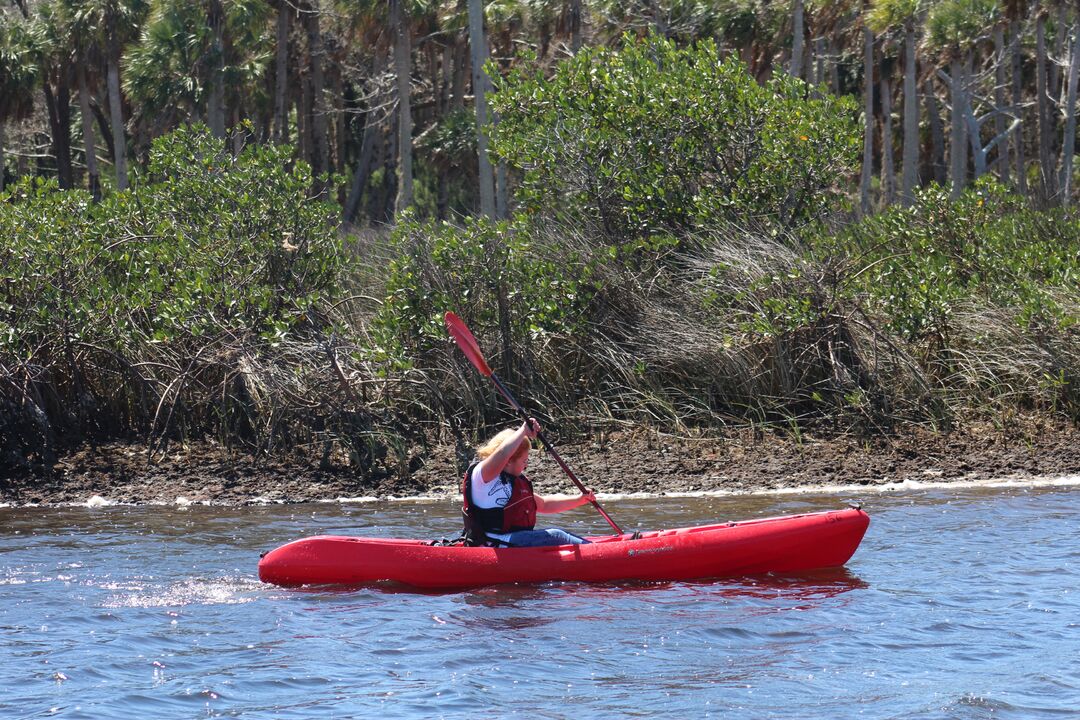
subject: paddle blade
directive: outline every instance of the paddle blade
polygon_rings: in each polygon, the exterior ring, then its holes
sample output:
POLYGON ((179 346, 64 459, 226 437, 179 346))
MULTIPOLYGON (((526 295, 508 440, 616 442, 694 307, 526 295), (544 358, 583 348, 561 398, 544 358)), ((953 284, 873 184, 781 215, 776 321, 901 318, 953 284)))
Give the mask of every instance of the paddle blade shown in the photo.
POLYGON ((492 371, 486 362, 472 333, 461 319, 452 310, 445 313, 445 322, 449 333, 457 345, 481 374, 488 377, 492 376, 492 371))

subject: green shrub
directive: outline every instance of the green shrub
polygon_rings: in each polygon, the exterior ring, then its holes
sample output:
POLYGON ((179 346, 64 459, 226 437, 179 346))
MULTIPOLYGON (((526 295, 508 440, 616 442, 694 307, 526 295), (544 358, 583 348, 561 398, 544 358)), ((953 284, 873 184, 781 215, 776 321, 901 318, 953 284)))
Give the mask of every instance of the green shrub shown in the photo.
POLYGON ((498 223, 481 218, 469 218, 460 226, 444 222, 405 220, 399 223, 391 237, 396 259, 389 266, 386 299, 375 321, 377 357, 408 365, 415 356, 445 342, 444 312, 455 310, 478 331, 496 331, 504 319, 517 337, 523 339, 553 333, 581 332, 585 309, 595 291, 588 257, 538 230, 527 219, 498 223))
POLYGON ((912 208, 893 208, 815 243, 815 252, 827 255, 844 255, 851 259, 849 290, 866 296, 872 309, 892 330, 910 342, 947 339, 953 329, 952 313, 958 304, 970 301, 999 308, 1013 308, 1021 325, 1065 328, 1078 322, 1072 308, 1059 303, 1060 292, 1075 298, 1080 286, 1080 219, 1064 211, 1032 211, 1022 198, 989 181, 982 181, 953 202, 944 189, 933 186, 919 192, 912 208))
POLYGON ((288 148, 252 147, 235 156, 203 128, 179 130, 154 142, 148 174, 127 191, 112 194, 97 205, 82 191, 60 191, 54 182, 23 182, 0 198, 0 346, 0 372, 9 383, 0 383, 0 402, 33 414, 50 442, 65 431, 82 433, 172 432, 170 418, 229 436, 236 406, 254 414, 255 379, 250 371, 288 339, 319 337, 329 302, 337 297, 346 256, 336 230, 336 209, 311 197, 312 177, 304 164, 292 166, 288 148))
POLYGON ((552 77, 519 68, 499 80, 492 102, 501 119, 493 131, 493 149, 523 173, 519 197, 529 211, 561 212, 596 224, 607 236, 636 237, 660 231, 680 234, 728 220, 779 230, 796 226, 837 208, 843 199, 843 181, 854 169, 860 140, 852 101, 830 97, 808 98, 808 86, 781 73, 764 85, 759 85, 736 58, 721 59, 715 44, 705 40, 685 49, 653 34, 641 42, 626 38, 622 49, 586 48, 557 66, 552 77))

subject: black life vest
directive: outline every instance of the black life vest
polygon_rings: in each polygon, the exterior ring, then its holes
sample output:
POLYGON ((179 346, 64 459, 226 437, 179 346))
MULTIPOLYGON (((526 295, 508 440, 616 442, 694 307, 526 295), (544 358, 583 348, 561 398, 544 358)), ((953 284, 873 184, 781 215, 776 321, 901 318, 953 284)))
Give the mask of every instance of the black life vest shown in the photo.
POLYGON ((487 542, 487 533, 499 534, 534 529, 536 520, 536 502, 531 483, 524 474, 515 477, 505 472, 491 482, 506 483, 511 486, 510 496, 505 506, 492 508, 480 508, 473 502, 470 479, 479 462, 474 462, 467 468, 463 481, 463 500, 464 534, 467 544, 481 545, 487 542))

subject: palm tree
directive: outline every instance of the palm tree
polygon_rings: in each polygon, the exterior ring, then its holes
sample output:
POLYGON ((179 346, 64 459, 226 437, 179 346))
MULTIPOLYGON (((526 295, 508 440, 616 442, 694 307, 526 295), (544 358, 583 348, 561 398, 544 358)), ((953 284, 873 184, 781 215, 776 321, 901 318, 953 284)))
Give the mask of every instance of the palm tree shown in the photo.
POLYGON ((43 3, 37 7, 38 12, 33 18, 34 32, 40 40, 40 65, 42 86, 49 129, 51 152, 56 164, 57 181, 62 189, 71 189, 74 185, 70 140, 71 108, 71 86, 74 79, 70 48, 70 37, 54 18, 56 7, 54 3, 43 3))
POLYGON ((1072 185, 1073 157, 1075 146, 1076 124, 1076 109, 1080 71, 1080 28, 1074 28, 1074 37, 1069 65, 1067 85, 1066 119, 1062 153, 1061 185, 1062 189, 1062 206, 1067 206, 1071 203, 1072 185))
POLYGON ((321 19, 322 11, 317 0, 312 0, 301 7, 304 29, 306 34, 308 55, 308 68, 307 81, 311 84, 308 89, 309 107, 304 108, 305 118, 308 122, 311 143, 310 152, 310 160, 313 174, 316 178, 316 190, 320 195, 325 194, 328 188, 317 178, 330 171, 330 154, 325 91, 324 58, 324 45, 321 27, 321 19))
POLYGON ((870 188, 872 179, 873 149, 873 129, 874 125, 873 110, 874 45, 875 41, 874 34, 870 26, 866 24, 864 19, 863 35, 864 51, 864 60, 863 64, 864 76, 864 145, 860 187, 860 210, 863 216, 869 215, 871 210, 870 188))
POLYGON ((16 17, 6 9, 0 9, 0 191, 4 189, 6 176, 5 145, 5 123, 28 116, 32 110, 34 89, 38 83, 39 69, 39 48, 28 21, 16 17))
POLYGON ((292 16, 296 13, 294 7, 286 0, 277 0, 276 38, 275 57, 275 83, 273 129, 273 138, 275 143, 282 144, 288 142, 287 93, 288 83, 289 33, 292 16))
POLYGON ((238 108, 258 93, 254 88, 263 80, 271 54, 271 8, 262 0, 237 0, 222 4, 220 56, 216 48, 217 37, 207 21, 211 14, 210 1, 152 0, 149 15, 139 41, 127 48, 123 58, 123 87, 140 112, 137 121, 150 136, 155 136, 184 121, 201 119, 216 126, 241 113, 229 113, 227 107, 238 108))
POLYGON ((803 0, 793 0, 792 19, 792 54, 789 72, 794 77, 802 79, 803 74, 803 62, 804 58, 805 10, 803 0))
POLYGON ((987 145, 983 145, 981 139, 981 123, 1003 110, 999 108, 979 120, 973 112, 969 91, 971 69, 975 52, 981 43, 989 39, 993 29, 1000 19, 1001 8, 996 0, 945 0, 931 9, 927 19, 927 41, 930 49, 938 51, 943 59, 949 64, 950 73, 938 72, 950 86, 952 107, 951 111, 952 139, 950 150, 951 164, 952 196, 960 195, 966 180, 967 160, 967 144, 970 143, 974 157, 976 178, 985 173, 987 168, 986 159, 988 152, 1019 126, 1019 120, 1015 121, 1006 132, 997 136, 987 145))
POLYGON ((207 88, 207 123, 213 135, 218 138, 225 138, 225 90, 224 67, 225 63, 224 38, 224 9, 220 0, 209 0, 207 10, 207 24, 210 34, 210 48, 207 60, 209 66, 206 78, 207 88))
POLYGON ((411 80, 411 55, 410 30, 407 11, 404 6, 404 0, 390 0, 390 26, 394 39, 394 67, 397 80, 398 114, 398 161, 397 165, 398 189, 394 212, 400 212, 413 205, 413 164, 412 141, 411 80))
POLYGON ((1037 130, 1039 161, 1044 199, 1047 200, 1055 194, 1052 144, 1053 121, 1051 117, 1047 73, 1046 23, 1049 12, 1045 4, 1040 0, 1036 0, 1034 8, 1036 27, 1036 82, 1037 104, 1037 130))
MULTIPOLYGON (((1005 0, 1004 19, 1010 30, 1009 35, 1012 102, 1017 117, 1022 118, 1023 95, 1022 70, 1023 51, 1021 40, 1023 20, 1027 13, 1026 0, 1005 0)), ((1022 194, 1027 194, 1027 179, 1025 151, 1022 128, 1016 132, 1015 139, 1012 143, 1014 164, 1017 180, 1017 187, 1022 194)))
POLYGON ((904 67, 903 90, 904 103, 903 112, 903 146, 902 157, 903 171, 901 193, 902 203, 906 206, 913 202, 915 189, 918 184, 919 136, 918 98, 916 88, 917 68, 915 48, 919 9, 919 0, 876 0, 868 17, 869 24, 875 32, 882 33, 899 31, 903 36, 904 67))
POLYGON ((472 49, 472 76, 476 117, 478 158, 479 164, 479 184, 482 215, 496 219, 495 189, 493 169, 488 154, 488 140, 485 129, 488 123, 487 101, 486 96, 490 89, 490 81, 484 69, 488 53, 484 25, 483 8, 481 0, 468 0, 470 45, 472 49))
MULTIPOLYGON (((146 0, 58 0, 67 19, 70 38, 85 65, 90 58, 100 58, 104 60, 117 187, 122 190, 127 187, 128 181, 125 123, 123 116, 119 62, 124 46, 134 40, 149 10, 146 0)), ((88 125, 84 119, 84 128, 88 125)))
POLYGON ((74 67, 77 82, 87 177, 87 187, 95 203, 101 199, 101 187, 96 154, 96 146, 89 101, 89 84, 87 78, 87 65, 96 64, 96 47, 90 38, 88 29, 71 4, 61 1, 41 5, 37 19, 39 32, 49 39, 50 57, 51 62, 62 67, 74 67))

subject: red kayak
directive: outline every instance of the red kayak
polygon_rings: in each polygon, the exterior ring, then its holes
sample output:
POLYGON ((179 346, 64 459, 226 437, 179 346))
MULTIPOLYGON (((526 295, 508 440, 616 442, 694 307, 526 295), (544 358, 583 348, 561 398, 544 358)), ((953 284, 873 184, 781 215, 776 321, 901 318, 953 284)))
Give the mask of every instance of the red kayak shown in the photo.
POLYGON ((441 546, 418 540, 377 539, 339 536, 318 536, 291 542, 264 555, 258 566, 261 581, 285 586, 313 584, 356 584, 391 581, 422 588, 458 588, 517 582, 572 581, 597 582, 623 580, 661 581, 770 573, 785 573, 843 566, 855 552, 870 522, 866 513, 859 509, 839 510, 661 531, 592 538, 591 544, 524 548, 441 546))

